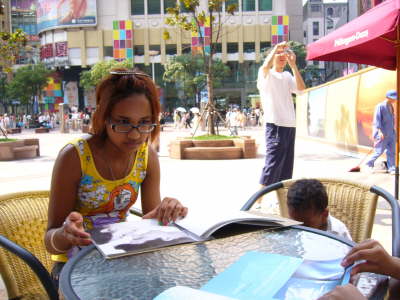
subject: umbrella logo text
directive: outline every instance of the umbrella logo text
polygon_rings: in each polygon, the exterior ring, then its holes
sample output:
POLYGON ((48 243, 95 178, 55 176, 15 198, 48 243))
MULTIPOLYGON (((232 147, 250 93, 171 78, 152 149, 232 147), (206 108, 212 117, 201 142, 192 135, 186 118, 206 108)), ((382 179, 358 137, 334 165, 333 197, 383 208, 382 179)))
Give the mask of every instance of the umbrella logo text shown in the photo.
POLYGON ((334 41, 334 45, 335 47, 345 45, 347 46, 350 43, 359 39, 368 37, 369 32, 367 31, 369 30, 364 30, 366 31, 358 32, 349 37, 345 38, 341 38, 337 39, 334 41))

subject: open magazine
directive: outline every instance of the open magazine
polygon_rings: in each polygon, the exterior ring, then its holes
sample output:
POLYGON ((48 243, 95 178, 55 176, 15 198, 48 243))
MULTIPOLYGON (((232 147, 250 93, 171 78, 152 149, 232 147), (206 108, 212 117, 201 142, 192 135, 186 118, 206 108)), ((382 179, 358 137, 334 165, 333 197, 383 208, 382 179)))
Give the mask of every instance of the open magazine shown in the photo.
POLYGON ((96 246, 105 258, 111 258, 149 251, 168 246, 185 243, 203 241, 209 239, 213 233, 227 225, 232 224, 240 224, 255 225, 267 227, 278 227, 289 226, 299 224, 299 222, 277 216, 263 214, 246 211, 239 211, 229 215, 223 216, 210 214, 198 216, 194 214, 189 214, 183 219, 177 221, 167 226, 161 226, 155 219, 146 219, 110 224, 95 228, 91 232, 91 238, 96 246))
POLYGON ((235 262, 202 286, 200 290, 187 287, 178 286, 170 288, 166 290, 153 300, 184 300, 188 299, 243 300, 251 299, 254 300, 305 300, 316 299, 328 292, 338 285, 347 284, 349 281, 350 268, 344 269, 340 264, 341 259, 322 261, 318 261, 304 260, 300 258, 280 255, 255 251, 250 251, 245 254, 235 262))

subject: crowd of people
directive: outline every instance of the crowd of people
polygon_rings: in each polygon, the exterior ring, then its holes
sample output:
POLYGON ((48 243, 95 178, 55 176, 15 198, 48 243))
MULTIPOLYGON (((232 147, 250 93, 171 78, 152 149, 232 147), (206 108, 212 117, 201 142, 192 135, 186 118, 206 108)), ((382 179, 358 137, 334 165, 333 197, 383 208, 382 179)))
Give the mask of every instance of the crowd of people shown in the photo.
MULTIPOLYGON (((60 114, 57 112, 43 112, 45 113, 33 114, 6 114, 0 115, 0 127, 6 131, 17 128, 24 129, 44 127, 45 128, 54 129, 59 127, 61 122, 60 118, 60 114)), ((90 125, 91 116, 90 112, 86 111, 79 111, 73 107, 65 117, 66 125, 74 130, 81 130, 83 125, 90 125)))
POLYGON ((6 114, 0 115, 0 126, 6 130, 15 128, 19 128, 24 129, 41 127, 54 128, 58 127, 59 121, 59 117, 57 113, 51 112, 46 112, 42 114, 6 114))

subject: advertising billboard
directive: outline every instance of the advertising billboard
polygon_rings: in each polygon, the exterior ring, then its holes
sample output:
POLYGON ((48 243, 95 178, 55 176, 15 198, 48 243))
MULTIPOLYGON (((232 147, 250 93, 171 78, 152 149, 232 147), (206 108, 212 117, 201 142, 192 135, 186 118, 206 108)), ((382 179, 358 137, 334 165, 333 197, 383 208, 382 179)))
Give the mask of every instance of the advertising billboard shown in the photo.
POLYGON ((37 20, 38 32, 50 29, 70 27, 97 26, 97 19, 96 0, 37 0, 37 20))

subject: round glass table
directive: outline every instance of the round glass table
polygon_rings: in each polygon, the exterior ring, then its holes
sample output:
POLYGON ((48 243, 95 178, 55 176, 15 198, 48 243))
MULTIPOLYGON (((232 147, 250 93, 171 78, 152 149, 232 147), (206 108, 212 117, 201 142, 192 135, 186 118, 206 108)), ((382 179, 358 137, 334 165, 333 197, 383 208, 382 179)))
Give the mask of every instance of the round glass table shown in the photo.
MULTIPOLYGON (((164 248, 155 251, 107 260, 101 255, 93 245, 83 249, 65 265, 60 278, 60 289, 65 299, 70 300, 80 299, 89 300, 122 299, 152 299, 168 288, 178 285, 199 288, 236 261, 248 251, 259 251, 297 257, 312 260, 329 260, 342 258, 355 243, 340 238, 326 232, 301 226, 292 227, 270 230, 266 229, 243 233, 215 239, 199 243, 178 245, 164 248)), ((382 280, 382 276, 370 273, 363 273, 357 285, 364 295, 372 299, 380 299, 381 295, 376 288, 382 280)))

